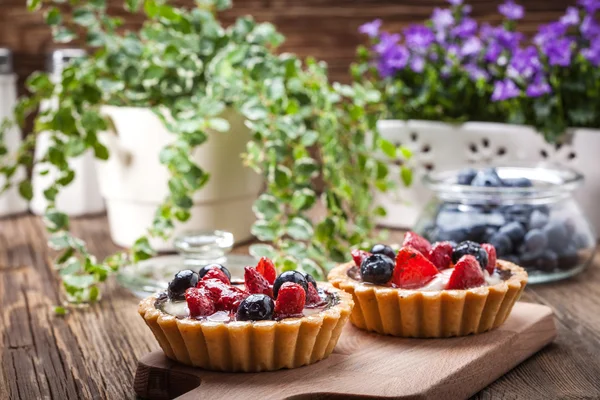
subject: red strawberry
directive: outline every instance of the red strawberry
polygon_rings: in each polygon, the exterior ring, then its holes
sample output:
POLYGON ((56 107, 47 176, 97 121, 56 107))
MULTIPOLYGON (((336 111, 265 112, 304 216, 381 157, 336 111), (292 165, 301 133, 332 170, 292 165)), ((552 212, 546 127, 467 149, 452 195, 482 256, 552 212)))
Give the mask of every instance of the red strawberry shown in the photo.
POLYGON ((256 267, 259 273, 272 285, 276 278, 276 271, 273 262, 269 258, 265 257, 261 257, 256 267))
POLYGON ((203 276, 202 280, 212 279, 216 279, 222 281, 225 285, 230 285, 230 281, 226 274, 220 269, 216 267, 211 269, 203 276))
POLYGON ((312 305, 318 304, 322 301, 320 296, 319 295, 317 290, 313 284, 309 282, 308 285, 308 290, 306 296, 306 303, 312 305))
POLYGON ((361 264, 363 259, 371 255, 371 253, 363 250, 355 249, 351 251, 351 253, 352 257, 356 266, 360 267, 361 264))
POLYGON ((405 234, 403 243, 403 247, 411 247, 422 253, 426 257, 431 249, 431 244, 424 238, 414 232, 410 231, 405 234))
POLYGON ((213 279, 203 279, 199 281, 196 287, 200 289, 215 303, 221 296, 223 292, 227 290, 229 286, 223 283, 220 279, 216 279, 212 278, 213 279))
POLYGON ((260 273, 257 269, 249 266, 245 267, 244 279, 245 283, 246 291, 251 294, 264 294, 269 296, 273 299, 273 294, 272 287, 267 280, 260 273))
POLYGON ((306 300, 306 293, 303 287, 298 284, 290 282, 285 282, 279 289, 277 299, 275 303, 275 314, 281 318, 285 317, 298 316, 302 315, 306 300))
POLYGON ((208 295, 203 289, 195 288, 188 288, 185 293, 186 300, 190 314, 190 316, 194 317, 207 316, 214 314, 216 311, 215 305, 208 295))
POLYGON ((497 255, 495 247, 490 244, 486 243, 481 245, 482 248, 487 252, 488 256, 488 263, 486 269, 490 275, 494 272, 496 265, 497 259, 497 255))
POLYGON ((398 253, 396 257, 392 281, 397 287, 408 289, 413 289, 422 287, 438 274, 438 270, 423 254, 411 247, 403 247, 398 253))
POLYGON ((485 283, 483 272, 476 258, 471 255, 465 255, 459 259, 450 278, 446 289, 450 290, 453 289, 467 289, 480 286, 485 283))
POLYGON ((227 287, 227 290, 223 291, 221 297, 217 301, 215 305, 218 311, 237 311, 240 304, 250 294, 237 287, 227 287))
POLYGON ((448 242, 439 242, 434 244, 428 254, 428 259, 439 269, 437 270, 442 270, 450 267, 452 260, 453 249, 452 245, 448 242))

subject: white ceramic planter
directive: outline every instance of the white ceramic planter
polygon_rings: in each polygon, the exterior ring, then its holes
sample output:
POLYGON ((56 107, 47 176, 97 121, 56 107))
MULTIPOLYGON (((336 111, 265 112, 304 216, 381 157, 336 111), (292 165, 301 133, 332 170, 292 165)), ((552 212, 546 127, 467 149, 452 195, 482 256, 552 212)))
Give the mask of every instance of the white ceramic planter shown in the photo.
MULTIPOLYGON (((100 137, 109 149, 110 157, 106 162, 98 161, 98 173, 101 191, 106 202, 112 239, 118 245, 128 247, 150 227, 157 208, 168 194, 169 170, 159 162, 159 151, 175 139, 172 133, 168 132, 158 117, 150 109, 106 106, 102 110, 112 121, 116 132, 104 132, 100 137)), ((222 116, 228 119, 231 129, 227 133, 210 132, 208 141, 197 148, 194 154, 195 162, 210 174, 210 180, 193 198, 194 204, 189 221, 176 226, 175 234, 187 230, 212 230, 219 229, 232 232, 237 243, 251 238, 250 228, 255 220, 252 205, 262 188, 262 178, 242 164, 241 154, 245 151, 250 135, 241 116, 229 110, 222 116)), ((154 237, 150 243, 159 251, 173 250, 172 243, 154 237)))
MULTIPOLYGON (((597 203, 600 196, 600 170, 597 166, 600 152, 600 130, 582 129, 570 129, 569 134, 570 142, 559 147, 545 142, 542 136, 530 127, 505 124, 471 122, 459 125, 425 121, 411 121, 383 120, 378 123, 379 133, 392 143, 405 145, 414 151, 415 157, 409 161, 415 172, 413 187, 398 189, 395 193, 385 194, 377 193, 377 201, 386 207, 388 214, 380 222, 383 226, 408 228, 413 226, 431 194, 421 183, 423 175, 430 170, 458 169, 471 163, 487 163, 508 164, 519 161, 537 162, 545 161, 558 163, 574 169, 582 173, 585 177, 584 185, 576 193, 576 198, 598 232, 600 232, 600 208, 597 203)), ((398 177, 398 167, 391 165, 391 173, 398 177)))
MULTIPOLYGON (((0 75, 0 122, 8 117, 12 117, 12 113, 16 102, 16 75, 12 74, 0 75)), ((11 215, 23 212, 27 210, 27 202, 20 197, 17 188, 13 187, 0 196, 0 217, 11 215)), ((4 140, 8 148, 9 154, 15 152, 21 142, 21 137, 20 132, 16 127, 6 132, 4 140)), ((25 171, 21 169, 16 173, 15 182, 17 182, 25 176, 25 171)), ((4 185, 4 180, 0 178, 0 187, 4 185)))

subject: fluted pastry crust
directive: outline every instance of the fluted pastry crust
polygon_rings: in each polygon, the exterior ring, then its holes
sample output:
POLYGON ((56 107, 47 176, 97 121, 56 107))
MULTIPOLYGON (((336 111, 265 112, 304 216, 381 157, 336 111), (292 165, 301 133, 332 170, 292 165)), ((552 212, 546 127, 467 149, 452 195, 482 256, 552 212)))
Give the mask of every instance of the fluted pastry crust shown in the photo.
POLYGON ((179 319, 160 310, 155 307, 156 294, 145 299, 139 304, 138 312, 152 331, 166 356, 181 363, 210 370, 232 372, 249 372, 270 371, 286 368, 294 368, 314 363, 329 356, 337 343, 343 327, 350 315, 354 303, 350 295, 327 284, 318 283, 323 288, 338 297, 338 303, 316 314, 300 318, 288 318, 277 321, 245 321, 219 322, 203 321, 187 318, 179 319))
POLYGON ((497 266, 500 270, 509 270, 513 273, 509 279, 498 284, 463 290, 422 291, 393 288, 368 284, 350 278, 347 273, 354 263, 348 263, 337 266, 329 274, 328 279, 334 286, 352 294, 355 304, 350 320, 352 324, 361 329, 401 337, 436 338, 458 336, 484 332, 500 326, 507 318, 515 303, 519 298, 527 282, 527 274, 524 269, 510 262, 499 260, 497 266))

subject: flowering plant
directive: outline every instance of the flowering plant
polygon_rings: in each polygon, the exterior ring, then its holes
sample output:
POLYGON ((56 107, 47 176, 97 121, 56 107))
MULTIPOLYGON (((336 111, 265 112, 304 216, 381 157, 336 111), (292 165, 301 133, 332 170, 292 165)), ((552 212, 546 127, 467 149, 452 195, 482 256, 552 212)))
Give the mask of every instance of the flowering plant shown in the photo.
POLYGON ((600 79, 600 24, 595 16, 600 7, 600 0, 579 0, 576 7, 569 7, 559 20, 540 26, 535 36, 528 38, 517 30, 517 22, 524 17, 524 8, 510 0, 499 6, 498 10, 503 17, 502 25, 479 24, 470 17, 471 7, 460 0, 448 0, 451 7, 444 9, 436 8, 426 24, 410 26, 403 31, 403 42, 400 34, 381 31, 382 20, 376 20, 361 26, 359 30, 370 38, 371 46, 367 48, 362 46, 358 49, 359 63, 353 66, 353 75, 357 80, 366 78, 374 81, 383 91, 389 117, 403 119, 418 119, 460 122, 469 120, 533 125, 550 141, 560 140, 567 127, 600 127, 600 79))

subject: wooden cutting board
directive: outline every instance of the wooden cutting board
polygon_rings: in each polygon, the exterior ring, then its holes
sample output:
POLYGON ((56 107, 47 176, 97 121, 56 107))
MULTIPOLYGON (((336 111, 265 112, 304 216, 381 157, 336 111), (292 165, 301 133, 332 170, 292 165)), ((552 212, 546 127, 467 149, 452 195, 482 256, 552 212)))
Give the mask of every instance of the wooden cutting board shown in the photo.
POLYGON ((144 356, 139 362, 135 378, 134 389, 139 396, 150 399, 197 399, 315 399, 332 398, 345 399, 358 398, 395 399, 461 399, 466 398, 482 389, 552 341, 557 336, 551 308, 545 306, 518 302, 504 325, 493 331, 479 335, 445 339, 406 339, 374 334, 359 330, 349 324, 345 327, 337 346, 329 358, 315 364, 297 369, 258 373, 218 373, 184 366, 166 358, 160 350, 144 356))

